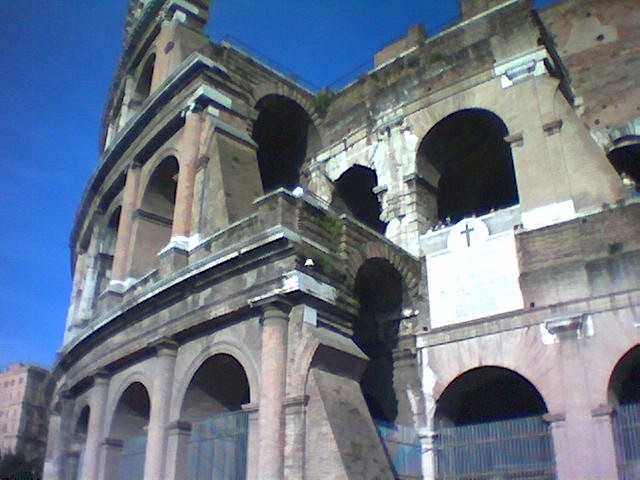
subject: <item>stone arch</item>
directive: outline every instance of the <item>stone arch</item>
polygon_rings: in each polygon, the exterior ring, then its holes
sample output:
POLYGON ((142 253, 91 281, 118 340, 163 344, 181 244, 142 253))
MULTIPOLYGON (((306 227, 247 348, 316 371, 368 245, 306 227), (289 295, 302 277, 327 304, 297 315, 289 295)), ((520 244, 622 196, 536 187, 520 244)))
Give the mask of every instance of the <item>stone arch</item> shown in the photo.
POLYGON ((108 435, 110 427, 112 423, 114 414, 118 401, 121 397, 128 386, 134 383, 139 383, 145 388, 147 392, 151 392, 152 382, 143 370, 135 370, 118 379, 114 377, 111 379, 109 387, 109 392, 104 425, 108 435))
POLYGON ((609 382, 609 390, 610 402, 617 407, 613 419, 613 429, 618 468, 621 478, 637 478, 640 470, 640 344, 636 344, 621 357, 613 369, 609 382))
POLYGON ((135 77, 135 85, 131 102, 135 107, 139 107, 150 94, 151 93, 153 77, 156 60, 156 52, 153 50, 147 54, 141 62, 135 77))
POLYGON ((142 382, 134 381, 127 384, 126 388, 117 396, 108 430, 108 435, 113 451, 108 464, 109 471, 112 478, 143 479, 147 438, 147 429, 150 417, 151 407, 151 400, 148 388, 142 382))
POLYGON ((259 98, 255 105, 257 116, 252 129, 252 136, 258 146, 257 156, 263 189, 265 193, 281 187, 292 189, 300 184, 301 171, 309 153, 317 148, 312 144, 319 144, 319 137, 312 119, 307 110, 293 98, 280 93, 270 93, 259 98))
POLYGON ((640 403, 640 344, 636 344, 622 355, 612 370, 608 386, 609 400, 612 405, 618 405, 634 403, 640 403))
POLYGON ((532 383, 514 370, 495 366, 483 366, 463 372, 448 384, 436 402, 436 435, 437 468, 439 477, 475 478, 485 471, 507 477, 513 473, 529 477, 552 478, 555 473, 555 458, 549 425, 542 416, 549 411, 542 395, 532 383))
POLYGON ((205 347, 190 361, 181 379, 177 384, 172 408, 173 418, 178 419, 180 415, 182 404, 191 380, 206 360, 216 355, 228 355, 236 360, 242 367, 247 377, 250 395, 250 402, 256 402, 259 397, 259 391, 260 387, 259 382, 258 368, 250 352, 242 346, 237 345, 227 341, 221 341, 205 347))
POLYGON ((227 353, 215 353, 204 360, 192 376, 187 378, 189 382, 180 405, 180 419, 191 424, 191 439, 195 440, 189 446, 189 455, 188 478, 246 478, 249 425, 247 412, 243 411, 243 405, 249 404, 251 396, 249 380, 243 365, 233 356, 227 353))
POLYGON ((436 424, 448 424, 461 425, 477 423, 482 423, 543 414, 548 412, 547 404, 537 388, 525 377, 516 371, 502 367, 490 365, 486 365, 468 370, 459 375, 447 385, 436 400, 436 424))
POLYGON ((338 211, 349 214, 378 233, 384 235, 386 228, 386 223, 381 220, 382 206, 373 190, 378 184, 377 174, 374 169, 356 164, 345 170, 335 182, 331 206, 338 211))
POLYGON ((419 299, 420 265, 419 261, 412 258, 405 252, 385 242, 373 241, 356 246, 349 246, 346 254, 345 267, 345 271, 349 288, 353 289, 355 285, 356 275, 361 266, 370 258, 384 258, 399 272, 404 282, 405 302, 406 306, 417 303, 419 299))
POLYGON ((157 266, 157 255, 170 241, 171 237, 179 171, 178 159, 174 156, 168 156, 163 158, 150 168, 148 177, 140 196, 139 207, 136 213, 131 273, 133 277, 141 277, 157 266))
POLYGON ((476 214, 481 215, 490 211, 510 206, 519 203, 513 158, 510 145, 503 139, 508 135, 508 129, 504 121, 492 111, 478 108, 470 108, 456 111, 439 120, 424 136, 419 144, 416 154, 416 168, 418 173, 426 179, 436 193, 437 207, 436 216, 441 220, 449 219, 453 221, 476 214))

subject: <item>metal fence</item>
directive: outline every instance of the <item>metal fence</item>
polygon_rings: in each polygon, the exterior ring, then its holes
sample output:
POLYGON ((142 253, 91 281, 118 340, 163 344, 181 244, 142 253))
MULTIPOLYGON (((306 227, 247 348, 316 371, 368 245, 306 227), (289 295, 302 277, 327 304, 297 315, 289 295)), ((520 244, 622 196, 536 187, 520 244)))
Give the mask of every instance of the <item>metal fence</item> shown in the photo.
POLYGON ((439 429, 436 439, 438 480, 514 480, 518 479, 537 480, 550 480, 555 478, 555 463, 551 437, 548 424, 540 416, 439 429))
POLYGON ((123 441, 121 460, 121 473, 120 478, 123 480, 142 480, 144 473, 145 455, 147 438, 147 434, 128 438, 123 441))
POLYGON ((409 426, 397 425, 384 422, 376 422, 376 426, 388 456, 396 473, 398 479, 403 480, 421 479, 421 447, 415 429, 409 426))
POLYGON ((613 423, 616 447, 618 468, 621 480, 636 480, 640 478, 640 403, 630 404, 620 406, 616 412, 613 423))
POLYGON ((239 411, 220 414, 204 421, 193 424, 189 447, 189 472, 188 479, 193 480, 244 480, 246 476, 247 442, 248 428, 248 416, 246 412, 239 411))

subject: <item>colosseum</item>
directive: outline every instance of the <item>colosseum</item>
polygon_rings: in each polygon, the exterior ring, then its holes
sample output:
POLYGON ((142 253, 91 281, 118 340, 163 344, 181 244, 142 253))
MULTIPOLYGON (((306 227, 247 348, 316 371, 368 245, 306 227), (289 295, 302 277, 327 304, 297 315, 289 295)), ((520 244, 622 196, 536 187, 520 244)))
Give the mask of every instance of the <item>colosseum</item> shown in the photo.
POLYGON ((45 480, 378 479, 476 480, 481 479, 638 480, 640 473, 640 94, 640 11, 636 0, 563 0, 536 12, 529 0, 462 0, 460 21, 431 36, 420 24, 374 54, 374 67, 341 89, 313 91, 231 43, 210 41, 205 34, 210 0, 130 0, 123 49, 104 112, 100 159, 82 197, 71 234, 73 286, 64 339, 54 370, 56 389, 51 408, 45 480))

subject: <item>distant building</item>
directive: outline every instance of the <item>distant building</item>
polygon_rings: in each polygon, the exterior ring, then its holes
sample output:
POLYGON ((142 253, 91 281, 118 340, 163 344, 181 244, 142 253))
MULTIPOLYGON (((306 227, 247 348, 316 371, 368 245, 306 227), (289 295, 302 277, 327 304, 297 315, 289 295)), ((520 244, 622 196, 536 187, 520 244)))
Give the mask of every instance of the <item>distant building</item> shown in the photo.
POLYGON ((0 456, 12 453, 22 453, 28 458, 43 457, 45 449, 48 423, 46 385, 49 371, 36 366, 17 363, 11 365, 5 370, 0 373, 0 456))

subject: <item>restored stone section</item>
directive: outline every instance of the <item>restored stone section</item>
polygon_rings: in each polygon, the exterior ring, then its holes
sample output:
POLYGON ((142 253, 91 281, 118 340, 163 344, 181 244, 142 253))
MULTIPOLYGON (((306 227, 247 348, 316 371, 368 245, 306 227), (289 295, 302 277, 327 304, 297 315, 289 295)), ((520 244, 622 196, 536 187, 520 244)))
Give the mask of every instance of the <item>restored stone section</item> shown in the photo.
POLYGON ((306 475, 310 478, 360 479, 369 478, 392 479, 394 477, 379 439, 358 384, 354 379, 319 369, 311 369, 308 388, 310 399, 307 420, 307 461, 306 475))

